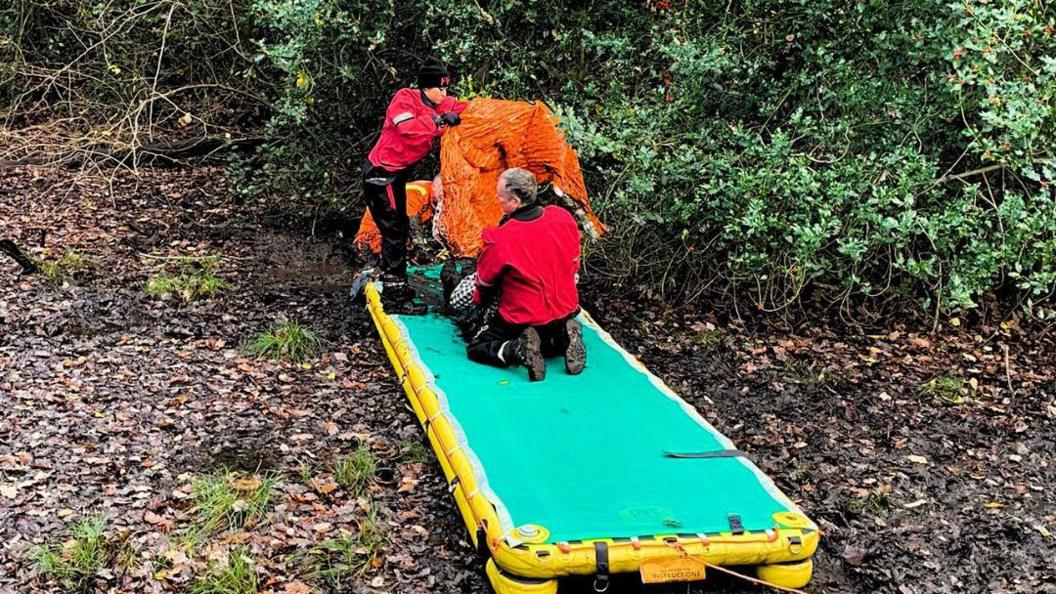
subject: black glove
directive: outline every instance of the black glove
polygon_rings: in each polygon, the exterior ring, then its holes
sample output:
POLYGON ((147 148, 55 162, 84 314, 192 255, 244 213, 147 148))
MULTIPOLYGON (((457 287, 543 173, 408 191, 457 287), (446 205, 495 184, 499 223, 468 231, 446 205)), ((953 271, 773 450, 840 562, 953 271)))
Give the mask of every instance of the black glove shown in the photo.
POLYGON ((457 113, 449 111, 442 114, 436 119, 437 125, 458 126, 461 122, 461 118, 457 113))

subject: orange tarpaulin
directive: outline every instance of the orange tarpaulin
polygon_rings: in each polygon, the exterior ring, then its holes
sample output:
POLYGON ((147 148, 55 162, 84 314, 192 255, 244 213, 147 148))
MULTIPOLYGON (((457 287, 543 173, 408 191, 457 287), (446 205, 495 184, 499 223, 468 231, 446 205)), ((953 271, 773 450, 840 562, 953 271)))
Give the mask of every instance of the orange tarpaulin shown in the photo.
MULTIPOLYGON (((474 98, 461 115, 461 125, 447 130, 441 140, 441 169, 442 195, 436 204, 433 225, 434 236, 448 247, 453 256, 475 257, 481 249, 481 233, 483 229, 497 225, 503 215, 496 198, 496 185, 501 172, 512 167, 520 167, 532 172, 540 184, 550 183, 561 202, 575 214, 587 234, 596 237, 604 232, 604 226, 591 210, 577 156, 557 126, 557 117, 543 103, 474 98)), ((380 240, 376 238, 368 242, 361 229, 355 243, 379 251, 380 240)), ((415 216, 418 211, 411 208, 411 193, 408 191, 408 215, 415 216)))
POLYGON ((540 183, 551 183, 555 192, 576 215, 586 232, 593 236, 599 236, 605 229, 590 207, 577 155, 558 128, 556 115, 541 102, 525 102, 475 98, 461 115, 462 124, 445 133, 441 141, 441 174, 444 190, 434 223, 434 235, 446 243, 454 256, 476 256, 481 248, 481 230, 499 224, 502 213, 495 194, 499 174, 510 167, 520 167, 533 172, 540 183))

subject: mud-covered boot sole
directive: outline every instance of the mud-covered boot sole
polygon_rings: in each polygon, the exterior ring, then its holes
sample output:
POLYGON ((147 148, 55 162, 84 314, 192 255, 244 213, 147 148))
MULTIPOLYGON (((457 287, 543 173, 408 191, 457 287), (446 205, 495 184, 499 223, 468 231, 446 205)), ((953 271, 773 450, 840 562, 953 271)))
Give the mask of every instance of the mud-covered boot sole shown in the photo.
POLYGON ((529 328, 524 331, 523 335, 525 350, 523 365, 527 368, 530 380, 534 382, 544 380, 546 373, 546 367, 545 360, 541 351, 541 340, 537 331, 533 328, 529 328))
POLYGON ((571 319, 566 322, 566 329, 569 339, 569 345, 566 350, 565 355, 565 365, 567 373, 571 375, 578 375, 584 370, 586 361, 586 353, 582 338, 582 326, 577 320, 571 319))

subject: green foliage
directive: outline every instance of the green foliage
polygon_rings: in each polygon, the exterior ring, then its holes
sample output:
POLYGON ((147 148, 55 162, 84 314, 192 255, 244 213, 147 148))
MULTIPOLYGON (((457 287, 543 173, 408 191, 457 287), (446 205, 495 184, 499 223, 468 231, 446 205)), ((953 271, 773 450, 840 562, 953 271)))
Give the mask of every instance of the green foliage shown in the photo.
POLYGON ((198 578, 190 585, 190 594, 256 594, 258 590, 258 580, 250 553, 250 548, 243 546, 232 549, 225 563, 212 565, 204 576, 198 578))
POLYGON ((253 356, 271 359, 284 359, 296 362, 302 362, 315 357, 319 350, 320 341, 314 332, 292 321, 285 321, 273 326, 261 334, 246 347, 246 351, 253 356))
POLYGON ((313 482, 315 472, 312 465, 307 462, 301 461, 298 465, 297 472, 298 478, 303 485, 312 489, 312 480, 313 482))
POLYGON ((265 518, 268 510, 271 492, 277 481, 274 477, 250 475, 236 472, 217 472, 196 479, 192 486, 198 514, 206 530, 229 529, 238 529, 252 522, 256 522, 265 518))
MULTIPOLYGON (((570 141, 579 152, 591 199, 612 233, 587 250, 591 273, 669 298, 725 297, 770 312, 798 303, 853 305, 895 301, 933 310, 974 307, 987 294, 1016 295, 1038 317, 1056 316, 1049 302, 1056 287, 1056 198, 1052 184, 1056 138, 1056 13, 1041 0, 920 1, 756 0, 728 3, 599 0, 577 3, 436 0, 426 6, 383 0, 240 0, 229 6, 198 0, 186 3, 113 2, 76 11, 73 0, 58 0, 49 14, 33 4, 31 18, 0 8, 0 42, 22 31, 12 69, 31 64, 56 70, 78 53, 77 32, 128 22, 106 43, 78 61, 75 88, 100 86, 96 100, 142 101, 152 86, 169 10, 173 11, 158 89, 177 89, 203 81, 222 86, 179 91, 172 104, 153 99, 161 129, 193 111, 192 125, 233 126, 249 119, 268 140, 252 154, 232 158, 237 191, 247 198, 269 194, 310 212, 329 207, 359 213, 357 170, 376 137, 387 103, 396 89, 413 84, 419 57, 434 53, 454 65, 457 95, 546 100, 560 115, 570 141), (225 97, 234 110, 215 107, 225 97)), ((59 86, 51 91, 73 105, 85 94, 59 86)), ((419 174, 436 169, 430 160, 419 174)))
POLYGON ((418 14, 381 1, 358 13, 348 1, 316 0, 288 3, 260 0, 253 5, 267 39, 259 41, 261 70, 279 71, 283 83, 271 124, 275 130, 301 129, 294 144, 311 143, 313 149, 268 147, 261 180, 298 179, 290 194, 331 196, 332 177, 362 159, 390 93, 413 78, 414 65, 404 54, 384 51, 394 43, 416 54, 437 53, 457 66, 462 94, 545 99, 559 111, 572 144, 579 150, 595 206, 614 232, 589 252, 591 266, 610 278, 636 280, 662 296, 688 298, 712 294, 752 300, 760 310, 771 311, 808 299, 834 303, 855 299, 915 301, 929 308, 972 307, 981 295, 1010 283, 1042 302, 1056 287, 1050 260, 1056 233, 1051 185, 1055 51, 1053 16, 1039 1, 940 3, 748 1, 731 11, 721 4, 694 3, 668 10, 649 2, 600 1, 559 7, 538 1, 467 3, 439 0, 418 14), (344 142, 330 158, 332 131, 348 124, 363 141, 349 164, 344 142), (380 83, 376 91, 346 94, 364 79, 380 83))
POLYGON ((352 494, 357 496, 365 492, 365 489, 373 482, 376 466, 376 460, 374 454, 367 445, 363 444, 358 447, 350 456, 339 459, 334 466, 334 473, 335 481, 352 494))
MULTIPOLYGON (((1014 278, 1021 289, 1046 297, 1056 286, 1045 264, 1053 241, 1051 171, 1052 109, 1027 109, 1020 104, 1050 106, 1054 93, 1042 67, 1053 52, 1052 17, 1036 3, 1007 3, 972 13, 972 26, 1009 27, 1012 21, 1033 36, 1021 35, 1002 63, 987 63, 990 71, 1020 81, 1035 63, 1037 82, 1007 91, 1017 97, 1016 117, 1001 118, 979 111, 995 105, 966 97, 950 73, 950 46, 980 33, 939 4, 918 3, 894 7, 882 2, 859 3, 850 9, 836 2, 746 3, 739 18, 716 15, 714 28, 686 13, 671 16, 690 30, 657 29, 657 62, 669 72, 668 83, 653 87, 654 95, 627 109, 583 110, 570 106, 563 111, 570 136, 589 164, 599 212, 619 230, 593 253, 601 269, 614 276, 645 276, 664 293, 688 296, 707 290, 752 298, 761 310, 778 309, 808 296, 840 301, 852 297, 914 299, 944 307, 970 307, 984 293, 1014 278), (982 173, 961 178, 944 177, 975 169, 996 158, 995 142, 1013 145, 995 169, 1003 178, 992 182, 982 173), (985 127, 960 129, 964 114, 976 114, 985 127), (768 6, 782 13, 779 31, 765 21, 768 6)), ((624 63, 629 71, 651 59, 624 63)))
POLYGON ((187 302, 202 298, 207 298, 230 288, 230 283, 215 276, 215 271, 220 261, 220 256, 211 255, 200 257, 184 256, 154 259, 161 262, 161 271, 148 280, 145 290, 148 295, 164 298, 177 297, 187 302))
POLYGON ((116 557, 117 548, 108 540, 105 531, 109 518, 104 513, 84 519, 71 530, 71 538, 63 544, 54 544, 36 548, 33 552, 40 573, 46 578, 56 580, 70 591, 83 592, 90 590, 96 572, 112 565, 116 557))
POLYGON ((1051 141, 1056 121, 1056 44, 1054 32, 1056 14, 1039 1, 1025 0, 1004 0, 999 2, 963 2, 950 5, 955 33, 951 36, 954 43, 948 57, 954 72, 950 76, 950 83, 957 91, 967 112, 965 135, 971 139, 970 149, 981 154, 984 161, 997 161, 1012 164, 1022 169, 1024 174, 1036 180, 1039 170, 1035 166, 1037 157, 1046 156, 1051 148, 1037 144, 1051 141))

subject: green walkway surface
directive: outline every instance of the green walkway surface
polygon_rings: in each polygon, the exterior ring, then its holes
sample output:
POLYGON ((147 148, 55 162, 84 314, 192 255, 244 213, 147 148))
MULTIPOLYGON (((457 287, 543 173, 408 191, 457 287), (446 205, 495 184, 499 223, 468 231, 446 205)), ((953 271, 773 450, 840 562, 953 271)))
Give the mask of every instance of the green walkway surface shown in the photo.
POLYGON ((474 363, 466 359, 465 346, 454 325, 445 318, 430 314, 421 316, 392 316, 407 334, 425 368, 432 373, 437 391, 485 485, 481 489, 497 507, 505 531, 526 524, 538 524, 551 531, 548 542, 679 533, 714 533, 730 531, 729 514, 738 514, 746 530, 763 530, 774 527, 773 513, 795 509, 745 457, 675 459, 664 454, 727 450, 734 446, 615 345, 605 333, 585 321, 584 338, 588 355, 587 369, 579 376, 566 375, 561 358, 550 360, 546 381, 531 383, 524 368, 498 369, 474 363))

